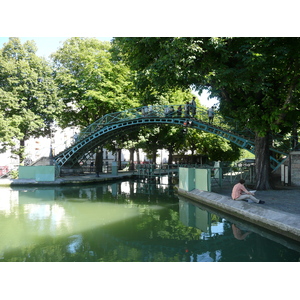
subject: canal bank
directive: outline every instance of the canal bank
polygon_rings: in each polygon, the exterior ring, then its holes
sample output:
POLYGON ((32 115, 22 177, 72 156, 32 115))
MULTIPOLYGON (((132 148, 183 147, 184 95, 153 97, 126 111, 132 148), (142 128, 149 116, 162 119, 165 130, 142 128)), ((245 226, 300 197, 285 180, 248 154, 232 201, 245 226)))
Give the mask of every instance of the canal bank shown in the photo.
POLYGON ((12 186, 10 187, 19 186, 53 186, 68 185, 85 184, 89 184, 98 183, 117 180, 124 180, 130 179, 135 177, 134 172, 119 172, 118 174, 114 175, 110 173, 106 174, 105 172, 98 177, 93 174, 86 175, 70 176, 59 177, 52 181, 38 181, 34 179, 0 179, 0 186, 12 186))
POLYGON ((257 191, 256 196, 257 198, 265 201, 265 204, 249 203, 245 201, 235 201, 230 198, 231 191, 231 187, 226 187, 224 188, 216 188, 214 192, 208 192, 195 189, 189 192, 179 188, 178 190, 178 194, 199 203, 215 209, 268 230, 294 240, 300 243, 300 189, 288 188, 277 190, 257 191))

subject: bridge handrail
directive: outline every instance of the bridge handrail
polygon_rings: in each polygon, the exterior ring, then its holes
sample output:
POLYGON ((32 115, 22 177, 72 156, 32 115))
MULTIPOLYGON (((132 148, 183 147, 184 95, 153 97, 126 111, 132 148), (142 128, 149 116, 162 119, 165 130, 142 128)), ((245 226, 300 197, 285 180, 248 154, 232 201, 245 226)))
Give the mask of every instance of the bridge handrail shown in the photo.
MULTIPOLYGON (((187 114, 185 108, 186 104, 171 104, 169 105, 151 105, 131 108, 123 111, 110 113, 103 116, 82 130, 76 142, 79 142, 99 129, 109 125, 130 120, 149 117, 157 117, 161 118, 164 117, 168 118, 172 117, 183 118, 191 118, 192 105, 186 105, 189 109, 189 114, 187 114), (181 114, 178 116, 177 109, 181 106, 182 110, 181 114), (173 113, 169 113, 173 107, 173 113), (170 111, 167 115, 166 111, 170 111)), ((213 123, 213 126, 219 127, 220 129, 228 131, 240 136, 247 140, 254 142, 255 136, 254 132, 233 118, 221 116, 217 111, 215 111, 213 123)), ((271 139, 276 140, 277 145, 276 149, 290 150, 290 140, 282 135, 274 134, 271 139)), ((207 108, 196 106, 196 112, 193 118, 201 122, 209 123, 207 108)))
MULTIPOLYGON (((152 117, 172 117, 187 118, 191 117, 191 113, 188 115, 186 114, 185 105, 181 104, 173 104, 171 105, 153 105, 138 107, 127 109, 123 111, 110 113, 103 116, 82 130, 79 135, 78 140, 79 141, 85 138, 96 130, 112 124, 120 122, 139 118, 152 117), (180 116, 176 113, 180 105, 182 109, 182 112, 180 116), (173 108, 175 112, 170 113, 171 108, 173 108), (168 109, 169 114, 165 113, 168 109)), ((229 129, 234 129, 234 131, 249 136, 254 137, 254 133, 250 130, 244 127, 243 130, 237 130, 240 128, 237 121, 231 118, 222 116, 215 110, 214 121, 214 125, 222 127, 226 127, 229 129)), ((196 113, 194 118, 204 122, 208 122, 207 108, 196 106, 196 113)), ((192 105, 188 105, 190 112, 191 112, 193 107, 192 105)))
MULTIPOLYGON (((246 127, 236 120, 229 117, 221 116, 217 110, 215 113, 213 123, 209 124, 208 112, 207 108, 196 106, 196 110, 193 114, 193 106, 185 104, 172 104, 168 105, 153 105, 131 108, 123 111, 110 113, 103 116, 82 130, 74 144, 54 156, 62 161, 59 163, 62 164, 69 159, 70 153, 74 153, 84 145, 86 141, 95 139, 102 134, 106 135, 106 131, 110 132, 115 129, 114 124, 119 124, 115 127, 130 126, 132 121, 132 125, 140 125, 144 124, 144 120, 136 120, 139 119, 145 119, 145 123, 149 122, 153 124, 158 123, 162 123, 178 125, 184 125, 184 121, 192 121, 191 127, 211 133, 227 139, 247 150, 254 153, 255 145, 255 136, 254 132, 246 127), (181 105, 182 112, 178 115, 178 109, 181 105), (104 129, 109 125, 110 128, 104 129), (189 108, 187 113, 186 107, 189 108), (103 127, 104 130, 100 131, 103 127)), ((286 157, 291 150, 291 142, 292 136, 283 136, 275 133, 271 138, 272 145, 270 145, 271 155, 271 165, 274 170, 282 163, 282 158, 286 157)))

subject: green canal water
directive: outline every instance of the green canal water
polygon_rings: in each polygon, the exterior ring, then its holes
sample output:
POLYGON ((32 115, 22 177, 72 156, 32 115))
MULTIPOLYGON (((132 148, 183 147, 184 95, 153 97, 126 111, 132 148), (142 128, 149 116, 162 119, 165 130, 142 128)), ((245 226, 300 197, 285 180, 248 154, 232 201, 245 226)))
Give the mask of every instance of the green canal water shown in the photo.
POLYGON ((0 262, 249 262, 298 262, 300 257, 300 245, 244 223, 201 206, 176 195, 173 185, 169 185, 167 176, 158 183, 130 181, 78 186, 25 188, 0 188, 0 262))

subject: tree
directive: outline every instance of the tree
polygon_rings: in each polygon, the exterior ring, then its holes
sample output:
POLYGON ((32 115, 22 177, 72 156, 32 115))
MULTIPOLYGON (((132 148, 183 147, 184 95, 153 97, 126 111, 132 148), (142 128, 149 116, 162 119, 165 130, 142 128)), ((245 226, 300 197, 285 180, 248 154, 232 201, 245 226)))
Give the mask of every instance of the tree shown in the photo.
POLYGON ((67 40, 59 50, 52 55, 55 71, 55 79, 59 88, 59 96, 63 99, 64 105, 64 111, 61 116, 60 123, 62 127, 73 126, 78 126, 85 127, 98 119, 108 113, 119 111, 133 107, 138 106, 138 101, 135 95, 130 69, 124 65, 123 61, 113 61, 110 42, 102 42, 95 38, 79 38, 75 37, 67 40))
POLYGON ((212 76, 211 81, 214 86, 213 93, 221 99, 220 110, 225 114, 239 120, 243 124, 251 129, 256 133, 255 146, 257 182, 256 189, 269 189, 270 159, 269 146, 272 142, 271 135, 275 133, 287 134, 292 131, 294 121, 298 122, 299 118, 298 105, 299 85, 298 81, 299 75, 298 67, 300 58, 297 49, 299 45, 300 39, 272 38, 238 38, 234 39, 220 39, 216 52, 221 57, 218 61, 218 83, 215 82, 216 77, 212 76))
POLYGON ((160 128, 161 144, 161 148, 166 149, 168 150, 169 154, 168 160, 168 164, 172 164, 173 160, 173 154, 181 150, 184 144, 186 137, 182 132, 182 128, 174 126, 166 125, 161 125, 160 128))
POLYGON ((8 146, 14 146, 16 141, 13 139, 22 139, 22 134, 19 128, 19 124, 20 124, 22 120, 21 116, 17 116, 9 115, 11 108, 15 104, 14 97, 10 93, 6 92, 0 87, 0 105, 2 113, 0 116, 0 141, 1 145, 0 152, 5 152, 8 146))
MULTIPOLYGON (((24 161, 24 149, 25 141, 30 137, 46 136, 50 134, 50 126, 59 113, 61 106, 56 96, 57 92, 56 87, 52 75, 52 70, 48 63, 42 58, 38 57, 35 53, 37 49, 34 41, 27 41, 22 45, 19 38, 10 38, 9 40, 0 51, 0 105, 3 112, 3 119, 0 129, 2 137, 1 142, 7 142, 7 139, 13 137, 18 140, 20 145, 17 151, 20 157, 20 162, 24 161), (6 128, 1 126, 9 126, 6 128)), ((13 138, 11 142, 15 142, 13 138)))
POLYGON ((241 150, 238 146, 233 143, 226 140, 216 135, 210 133, 202 132, 200 133, 198 132, 193 134, 198 136, 194 136, 192 140, 194 140, 196 145, 196 153, 201 155, 206 156, 212 161, 234 161, 240 158, 241 154, 241 150))
POLYGON ((126 53, 125 57, 129 64, 143 76, 138 77, 142 83, 149 82, 158 89, 192 86, 198 90, 209 89, 212 97, 218 97, 220 101, 220 112, 239 121, 241 125, 249 128, 255 132, 256 136, 255 146, 256 152, 256 168, 257 178, 256 189, 270 189, 270 158, 269 147, 271 134, 276 133, 289 134, 299 121, 299 68, 300 56, 298 51, 300 44, 300 38, 188 38, 116 38, 114 42, 120 50, 126 53))
POLYGON ((154 126, 151 126, 143 127, 143 136, 140 137, 140 142, 138 143, 139 147, 143 149, 143 151, 148 155, 146 156, 151 157, 151 162, 156 165, 157 153, 158 149, 162 149, 163 147, 163 142, 162 142, 164 137, 163 134, 158 126, 152 125, 154 126))
MULTIPOLYGON (((111 44, 108 42, 102 42, 95 38, 75 38, 68 39, 58 51, 52 55, 55 72, 55 80, 59 88, 59 94, 64 104, 64 109, 59 121, 60 125, 64 128, 70 126, 77 126, 80 128, 84 128, 106 114, 123 110, 134 107, 139 106, 132 80, 132 75, 129 68, 121 61, 114 59, 111 50, 111 44)), ((102 169, 102 161, 98 159, 96 169, 102 169)), ((102 147, 98 147, 95 152, 102 152, 102 147)))
MULTIPOLYGON (((223 138, 210 133, 208 133, 191 128, 188 128, 186 134, 182 134, 180 131, 177 137, 177 143, 173 149, 174 149, 176 153, 185 153, 189 150, 191 151, 191 155, 197 154, 207 158, 211 161, 234 161, 240 158, 241 154, 241 150, 239 147, 223 138)), ((168 136, 166 135, 165 141, 168 141, 168 136)), ((172 140, 175 141, 175 139, 172 140)))

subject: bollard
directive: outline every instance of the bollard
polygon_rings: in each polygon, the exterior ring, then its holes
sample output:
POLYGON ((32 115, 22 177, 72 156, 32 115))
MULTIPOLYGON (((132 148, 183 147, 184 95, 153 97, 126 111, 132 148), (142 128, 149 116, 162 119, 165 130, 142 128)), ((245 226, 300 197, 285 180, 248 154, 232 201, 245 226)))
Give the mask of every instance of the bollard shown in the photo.
POLYGON ((288 166, 285 166, 285 172, 284 173, 285 179, 284 183, 285 181, 285 185, 288 185, 289 181, 289 180, 288 176, 289 178, 288 173, 288 166))
POLYGON ((118 174, 118 167, 117 162, 112 162, 112 175, 117 176, 118 174))
POLYGON ((284 172, 285 167, 282 163, 281 168, 281 182, 283 186, 284 184, 284 177, 285 179, 284 172))

